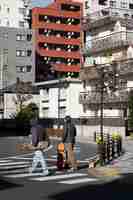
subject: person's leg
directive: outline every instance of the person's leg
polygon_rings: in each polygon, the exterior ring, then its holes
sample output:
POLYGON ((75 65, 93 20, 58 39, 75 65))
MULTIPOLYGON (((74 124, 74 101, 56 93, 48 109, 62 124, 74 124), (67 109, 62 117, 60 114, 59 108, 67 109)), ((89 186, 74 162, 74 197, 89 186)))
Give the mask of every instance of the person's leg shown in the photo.
POLYGON ((45 159, 43 154, 44 153, 40 151, 40 160, 39 158, 41 166, 43 170, 43 174, 47 175, 48 174, 48 170, 45 159))
POLYGON ((75 157, 73 149, 73 146, 70 142, 68 145, 68 154, 69 160, 71 164, 71 166, 73 169, 77 169, 77 166, 75 157))
POLYGON ((31 174, 32 172, 36 171, 37 166, 39 162, 38 151, 35 151, 33 158, 32 165, 32 166, 30 169, 31 174))

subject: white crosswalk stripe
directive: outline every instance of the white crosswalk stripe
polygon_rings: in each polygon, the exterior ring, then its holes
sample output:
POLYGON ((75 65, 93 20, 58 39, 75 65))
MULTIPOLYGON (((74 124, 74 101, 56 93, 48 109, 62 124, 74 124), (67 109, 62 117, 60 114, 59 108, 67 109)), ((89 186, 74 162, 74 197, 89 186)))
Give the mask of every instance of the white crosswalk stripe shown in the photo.
POLYGON ((0 163, 0 167, 6 165, 6 166, 13 165, 18 165, 25 164, 29 164, 29 162, 25 162, 27 161, 23 162, 14 162, 4 163, 0 163))
POLYGON ((20 165, 16 166, 14 165, 12 166, 6 166, 0 167, 0 170, 5 170, 6 168, 6 170, 20 168, 25 168, 30 166, 28 165, 20 165))
POLYGON ((13 160, 0 160, 0 163, 4 163, 11 162, 13 160))
POLYGON ((97 179, 95 178, 90 178, 89 179, 88 174, 82 173, 70 173, 61 171, 57 171, 57 169, 56 165, 48 166, 48 170, 53 170, 54 175, 46 176, 39 172, 39 171, 35 173, 30 173, 29 167, 30 169, 31 165, 31 158, 29 158, 29 163, 26 159, 26 161, 21 161, 21 159, 17 158, 17 160, 15 159, 8 159, 10 160, 1 159, 0 166, 0 175, 6 178, 20 179, 24 179, 28 181, 45 182, 50 181, 48 182, 52 182, 54 181, 59 184, 80 184, 97 181, 97 179))
POLYGON ((60 179, 71 178, 79 176, 78 177, 86 176, 86 174, 78 173, 72 173, 70 174, 59 175, 55 176, 56 175, 52 176, 48 176, 36 178, 32 178, 31 180, 38 181, 42 181, 55 180, 60 179))
POLYGON ((95 178, 81 178, 83 179, 79 178, 81 179, 76 179, 72 180, 72 179, 67 180, 58 182, 58 183, 69 184, 76 184, 89 182, 96 181, 98 180, 95 178))

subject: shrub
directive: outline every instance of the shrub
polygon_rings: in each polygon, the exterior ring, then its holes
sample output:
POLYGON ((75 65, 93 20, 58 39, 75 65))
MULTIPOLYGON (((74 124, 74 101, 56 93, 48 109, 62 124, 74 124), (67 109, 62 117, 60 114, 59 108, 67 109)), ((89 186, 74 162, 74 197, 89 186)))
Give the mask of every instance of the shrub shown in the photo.
POLYGON ((29 105, 25 106, 17 113, 16 114, 14 117, 15 119, 24 121, 28 121, 34 117, 36 114, 37 116, 36 110, 38 109, 36 105, 37 104, 31 103, 29 105))

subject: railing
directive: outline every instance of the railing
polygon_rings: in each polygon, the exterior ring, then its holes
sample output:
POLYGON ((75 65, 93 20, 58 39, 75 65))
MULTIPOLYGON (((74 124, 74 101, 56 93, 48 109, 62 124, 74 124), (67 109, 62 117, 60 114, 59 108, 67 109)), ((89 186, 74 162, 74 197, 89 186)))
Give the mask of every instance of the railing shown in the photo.
POLYGON ((132 43, 133 39, 133 32, 121 31, 119 32, 115 32, 111 34, 107 35, 103 37, 98 37, 94 39, 90 40, 88 40, 86 44, 86 48, 83 51, 84 54, 87 54, 94 53, 108 49, 114 49, 120 47, 126 46, 132 43))
MULTIPOLYGON (((103 104, 108 104, 121 103, 119 102, 124 103, 126 103, 128 99, 128 92, 123 90, 124 91, 119 91, 118 95, 114 94, 109 94, 105 93, 103 99, 103 104)), ((79 103, 82 104, 99 104, 101 103, 100 94, 99 92, 80 92, 79 99, 79 103)))
POLYGON ((125 75, 131 73, 129 74, 133 73, 133 59, 129 59, 125 60, 121 60, 121 61, 117 63, 117 67, 119 71, 120 75, 125 75))
POLYGON ((131 10, 127 9, 118 8, 114 8, 108 7, 110 8, 105 8, 93 13, 87 13, 87 18, 91 19, 90 20, 90 22, 92 22, 102 19, 106 17, 115 17, 127 19, 133 19, 133 14, 131 10))
POLYGON ((109 69, 107 68, 116 67, 117 73, 118 71, 119 76, 123 76, 130 75, 133 73, 133 58, 129 58, 131 59, 123 59, 119 60, 121 59, 115 61, 111 63, 108 63, 93 65, 93 67, 88 65, 88 67, 85 67, 80 70, 80 79, 82 80, 89 81, 94 80, 98 80, 99 78, 97 68, 101 69, 100 68, 100 67, 103 68, 103 67, 107 69, 108 71, 109 69))

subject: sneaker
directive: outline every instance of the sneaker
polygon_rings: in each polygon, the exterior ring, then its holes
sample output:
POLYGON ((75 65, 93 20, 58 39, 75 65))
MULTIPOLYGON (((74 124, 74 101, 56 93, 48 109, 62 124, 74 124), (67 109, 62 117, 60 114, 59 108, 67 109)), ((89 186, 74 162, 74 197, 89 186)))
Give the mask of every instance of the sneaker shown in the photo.
POLYGON ((45 176, 49 175, 49 171, 47 170, 46 170, 42 172, 42 175, 45 176))
POLYGON ((70 169, 66 171, 68 172, 74 172, 78 169, 70 168, 70 169))

